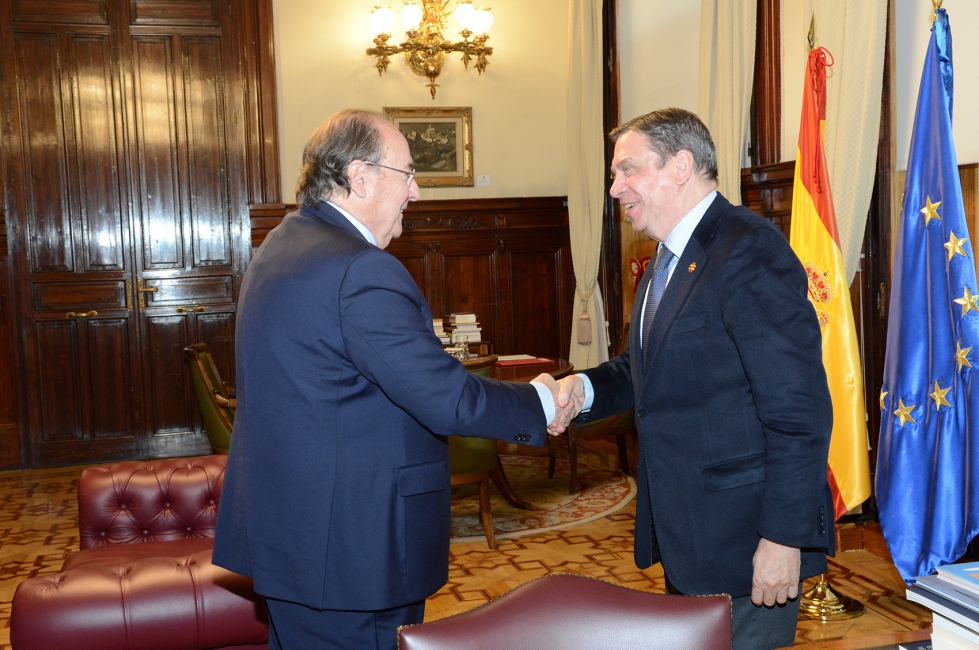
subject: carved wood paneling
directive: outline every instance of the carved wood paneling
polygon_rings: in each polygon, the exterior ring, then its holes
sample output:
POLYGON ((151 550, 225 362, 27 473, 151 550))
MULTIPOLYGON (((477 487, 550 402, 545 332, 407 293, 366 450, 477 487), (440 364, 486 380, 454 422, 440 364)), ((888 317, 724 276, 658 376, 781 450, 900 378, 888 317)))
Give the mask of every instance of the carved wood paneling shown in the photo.
MULTIPOLYGON (((537 197, 413 202, 405 209, 402 236, 392 241, 386 250, 403 262, 428 301, 435 317, 459 311, 474 311, 482 324, 482 338, 492 342, 494 354, 525 353, 566 358, 570 347, 574 285, 566 197, 537 197)), ((257 248, 271 229, 295 206, 265 207, 253 219, 252 243, 257 248)))
POLYGON ((741 183, 742 204, 773 222, 783 233, 787 239, 789 238, 795 161, 768 165, 762 165, 742 170, 741 183))
POLYGON ((279 202, 271 9, 269 0, 133 0, 111 3, 77 0, 0 0, 0 43, 4 85, 0 103, 5 125, 1 206, 12 223, 11 268, 0 279, 17 283, 0 289, 0 302, 15 303, 0 316, 17 315, 12 335, 0 322, 0 345, 15 346, 17 389, 8 377, 0 377, 0 467, 26 447, 28 464, 38 465, 203 453, 208 451, 181 348, 200 339, 209 344, 226 379, 234 377, 233 330, 236 294, 249 254, 247 205, 279 202), (6 428, 20 430, 20 448, 5 443, 6 428))

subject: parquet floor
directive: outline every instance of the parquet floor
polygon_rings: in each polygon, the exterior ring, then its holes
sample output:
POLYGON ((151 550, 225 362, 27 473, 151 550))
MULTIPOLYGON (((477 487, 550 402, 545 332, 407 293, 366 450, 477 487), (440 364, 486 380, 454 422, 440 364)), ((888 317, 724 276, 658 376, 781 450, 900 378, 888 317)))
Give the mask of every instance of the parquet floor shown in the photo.
MULTIPOLYGON (((497 551, 490 551, 484 542, 453 544, 450 550, 450 573, 448 583, 427 601, 426 620, 432 620, 470 609, 538 576, 556 573, 578 573, 644 591, 664 592, 664 579, 659 565, 640 571, 631 559, 635 513, 634 502, 618 512, 598 520, 570 529, 500 541, 497 551)), ((78 549, 76 493, 80 467, 0 472, 0 650, 9 650, 9 608, 17 583, 36 575, 56 572, 69 553, 78 549)), ((800 621, 795 645, 842 639, 855 639, 924 628, 930 626, 930 612, 904 599, 904 587, 892 563, 866 551, 850 551, 830 559, 829 581, 841 592, 863 602, 867 612, 858 619, 833 623, 800 621)), ((579 451, 589 464, 617 465, 614 445, 590 440, 587 448, 579 451)), ((567 489, 567 476, 555 477, 555 489, 567 489)))

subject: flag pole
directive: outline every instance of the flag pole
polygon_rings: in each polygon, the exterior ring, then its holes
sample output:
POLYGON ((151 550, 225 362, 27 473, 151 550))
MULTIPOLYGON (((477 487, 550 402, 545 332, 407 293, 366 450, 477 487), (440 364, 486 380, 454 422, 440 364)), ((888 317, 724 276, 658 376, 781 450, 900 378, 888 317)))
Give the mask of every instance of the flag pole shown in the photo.
POLYGON ((818 582, 801 596, 799 619, 804 620, 837 621, 855 618, 861 616, 865 611, 862 603, 834 590, 827 580, 825 573, 819 575, 818 582))
MULTIPOLYGON (((801 594, 800 599, 799 620, 812 620, 831 621, 851 619, 861 616, 864 612, 863 604, 834 590, 823 573, 819 575, 817 583, 810 589, 801 594)), ((813 13, 807 37, 810 53, 816 49, 816 36, 815 13, 813 13)), ((799 216, 793 208, 793 219, 799 216)), ((794 186, 794 193, 800 189, 794 186)), ((850 299, 847 294, 843 299, 850 299)), ((792 203, 795 204, 795 196, 792 203)))

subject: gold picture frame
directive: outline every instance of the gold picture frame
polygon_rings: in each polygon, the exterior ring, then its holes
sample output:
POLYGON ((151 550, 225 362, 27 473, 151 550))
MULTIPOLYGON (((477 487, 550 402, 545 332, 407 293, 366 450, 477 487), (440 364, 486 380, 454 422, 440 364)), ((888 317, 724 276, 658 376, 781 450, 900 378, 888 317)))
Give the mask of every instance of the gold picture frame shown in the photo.
POLYGON ((474 187, 472 132, 472 107, 422 108, 383 107, 384 115, 407 139, 416 170, 415 179, 420 187, 474 187))

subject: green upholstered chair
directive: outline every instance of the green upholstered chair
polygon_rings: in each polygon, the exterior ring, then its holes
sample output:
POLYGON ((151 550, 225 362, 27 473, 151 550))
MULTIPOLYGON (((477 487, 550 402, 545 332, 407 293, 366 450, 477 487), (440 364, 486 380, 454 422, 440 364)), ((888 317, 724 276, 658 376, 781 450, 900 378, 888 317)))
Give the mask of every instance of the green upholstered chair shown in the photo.
POLYGON ((230 446, 236 403, 233 390, 223 382, 205 343, 196 343, 183 350, 188 363, 202 417, 204 428, 214 453, 219 454, 227 454, 230 446))
MULTIPOLYGON (((474 437, 448 436, 452 486, 477 483, 479 492, 480 515, 489 548, 493 549, 497 547, 493 528, 489 489, 489 481, 493 482, 497 489, 510 504, 521 509, 536 509, 536 507, 519 499, 513 491, 508 482, 499 457, 496 440, 474 437)), ((471 373, 482 376, 489 376, 491 368, 497 359, 496 355, 485 357, 462 362, 471 373)))
MULTIPOLYGON (((584 424, 578 425, 572 422, 561 436, 567 441, 570 460, 570 474, 569 493, 573 494, 580 491, 581 485, 577 475, 577 444, 579 440, 588 438, 615 435, 617 444, 622 472, 628 476, 630 467, 628 458, 626 437, 639 438, 635 426, 635 414, 633 409, 629 411, 584 424)), ((553 478, 555 466, 555 437, 549 437, 548 443, 549 451, 549 462, 548 477, 553 478)), ((626 323, 624 330, 620 353, 628 344, 629 324, 626 323)))

